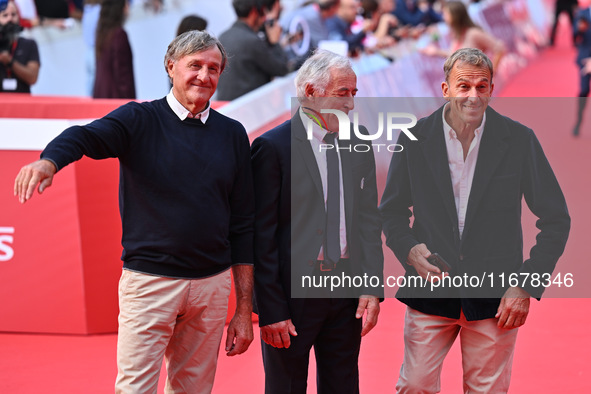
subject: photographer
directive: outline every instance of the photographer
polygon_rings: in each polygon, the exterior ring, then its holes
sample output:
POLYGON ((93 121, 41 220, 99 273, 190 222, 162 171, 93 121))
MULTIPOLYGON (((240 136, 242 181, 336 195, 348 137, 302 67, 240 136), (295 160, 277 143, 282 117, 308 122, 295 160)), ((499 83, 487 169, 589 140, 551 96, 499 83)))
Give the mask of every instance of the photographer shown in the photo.
POLYGON ((219 38, 233 63, 224 71, 224 78, 219 80, 217 99, 223 101, 231 101, 269 82, 276 76, 282 76, 288 73, 287 58, 279 42, 281 34, 281 27, 276 22, 280 9, 280 0, 233 0, 232 3, 237 19, 232 26, 221 34, 219 38), (262 40, 258 34, 261 28, 265 29, 265 36, 262 40))
POLYGON ((8 0, 6 8, 0 12, 0 92, 30 93, 30 86, 36 83, 38 77, 40 65, 37 44, 32 40, 20 37, 18 36, 22 29, 19 23, 19 16, 17 8, 13 0, 8 0))

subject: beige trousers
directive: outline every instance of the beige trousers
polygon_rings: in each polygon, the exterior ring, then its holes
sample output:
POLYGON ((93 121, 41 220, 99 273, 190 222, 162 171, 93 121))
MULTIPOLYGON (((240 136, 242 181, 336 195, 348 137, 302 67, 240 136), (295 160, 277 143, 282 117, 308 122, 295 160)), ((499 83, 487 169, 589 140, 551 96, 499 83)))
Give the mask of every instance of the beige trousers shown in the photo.
POLYGON ((157 392, 159 374, 164 356, 167 370, 166 393, 210 393, 213 385, 219 348, 227 315, 227 308, 231 285, 230 269, 213 277, 193 280, 164 278, 131 271, 124 269, 119 284, 119 327, 117 347, 118 373, 115 388, 116 393, 148 394, 157 392))
POLYGON ((459 333, 460 337, 463 372, 463 393, 484 393, 488 394, 507 393, 509 387, 514 350, 518 329, 501 329, 497 327, 497 319, 490 319, 468 322, 462 312, 460 319, 452 319, 422 313, 411 308, 407 307, 405 319, 404 336, 405 349, 403 363, 396 389, 398 393, 426 394, 440 392, 440 378, 443 361, 459 333))

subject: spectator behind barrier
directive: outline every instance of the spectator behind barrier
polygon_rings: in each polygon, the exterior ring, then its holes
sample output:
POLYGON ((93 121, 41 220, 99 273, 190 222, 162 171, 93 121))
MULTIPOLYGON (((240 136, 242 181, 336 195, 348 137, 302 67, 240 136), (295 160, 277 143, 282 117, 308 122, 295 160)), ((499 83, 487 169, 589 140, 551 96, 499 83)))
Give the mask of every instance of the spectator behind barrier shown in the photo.
POLYGON ((326 21, 330 18, 336 15, 340 1, 338 0, 316 0, 311 3, 295 10, 281 19, 281 25, 283 29, 287 34, 287 52, 290 64, 290 69, 296 71, 318 46, 320 41, 329 39, 329 33, 326 21))
POLYGON ((347 42, 350 56, 357 56, 363 49, 363 41, 366 37, 366 33, 372 31, 375 27, 376 23, 370 18, 364 18, 358 20, 357 15, 361 7, 359 0, 341 0, 336 16, 326 20, 326 24, 329 32, 329 38, 332 40, 342 40, 347 42))
POLYGON ((123 23, 129 11, 129 5, 127 0, 104 0, 101 6, 101 10, 97 28, 96 41, 96 71, 93 98, 123 98, 136 99, 132 53, 127 34, 123 28, 123 23))
POLYGON ((4 10, 0 12, 0 79, 1 81, 0 92, 25 93, 30 93, 30 86, 36 83, 39 74, 40 64, 38 48, 34 40, 18 37, 22 29, 19 23, 19 14, 14 0, 9 0, 4 10))
POLYGON ((74 27, 75 20, 81 20, 83 9, 82 0, 35 0, 35 3, 39 19, 39 23, 43 26, 54 26, 63 29, 74 27))
POLYGON ((464 4, 459 1, 452 1, 445 4, 443 8, 443 18, 445 22, 449 27, 451 32, 451 43, 449 48, 440 48, 435 44, 431 44, 420 51, 431 56, 436 56, 447 57, 457 50, 463 48, 477 48, 489 55, 493 63, 494 70, 498 70, 498 65, 505 52, 505 47, 502 41, 498 40, 490 34, 486 32, 479 26, 474 23, 470 17, 464 4))
MULTIPOLYGON (((226 50, 231 61, 225 72, 224 78, 219 81, 217 99, 226 101, 235 99, 271 81, 273 77, 286 75, 288 71, 286 54, 278 43, 281 36, 281 27, 277 23, 265 24, 267 12, 272 8, 269 4, 259 0, 233 0, 232 4, 238 18, 231 27, 220 35, 219 39, 226 50), (264 25, 266 30, 267 40, 261 39, 256 32, 264 25)), ((271 3, 276 4, 277 0, 271 3)))
POLYGON ((441 21, 441 17, 438 13, 434 11, 430 2, 426 0, 397 0, 396 6, 394 14, 403 25, 417 26, 422 25, 426 26, 441 21))
POLYGON ((176 35, 178 36, 185 32, 195 30, 202 31, 206 30, 208 22, 203 18, 199 16, 195 15, 186 15, 181 21, 177 29, 176 35))
POLYGON ((85 0, 84 3, 83 13, 81 22, 83 38, 85 46, 85 62, 86 84, 86 91, 88 95, 92 97, 93 95, 96 67, 95 45, 96 41, 96 31, 100 14, 101 4, 102 0, 85 0))
POLYGON ((403 32, 407 32, 407 28, 400 28, 398 20, 393 13, 395 9, 395 4, 394 0, 362 0, 361 4, 364 18, 369 18, 373 21, 375 28, 371 34, 367 34, 364 44, 366 50, 373 51, 377 49, 386 48, 395 45, 397 41, 401 39, 403 32))

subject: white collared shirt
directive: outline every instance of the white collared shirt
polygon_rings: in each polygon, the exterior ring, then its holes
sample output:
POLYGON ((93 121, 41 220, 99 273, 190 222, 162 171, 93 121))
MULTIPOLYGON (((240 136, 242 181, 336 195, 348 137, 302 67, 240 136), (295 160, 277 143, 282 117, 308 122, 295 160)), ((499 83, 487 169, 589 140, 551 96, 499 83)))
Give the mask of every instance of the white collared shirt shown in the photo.
MULTIPOLYGON (((174 95, 172 88, 169 93, 166 97, 167 102, 172 110, 178 116, 180 120, 184 121, 192 113, 182 105, 174 95)), ((200 119, 203 124, 205 124, 209 116, 210 108, 210 102, 208 102, 206 108, 202 111, 194 116, 194 118, 200 119)))
POLYGON ((462 236, 466 218, 467 206, 477 161, 478 153, 486 119, 486 114, 484 114, 481 124, 475 131, 475 136, 471 143, 465 160, 464 160, 462 144, 458 139, 456 133, 446 121, 445 116, 449 104, 446 104, 443 110, 443 128, 445 140, 455 203, 457 212, 460 239, 462 236))
MULTIPOLYGON (((327 195, 327 168, 326 149, 320 149, 321 145, 326 143, 322 140, 328 131, 320 127, 315 123, 304 113, 300 107, 299 113, 305 128, 306 128, 309 121, 312 122, 312 126, 313 138, 309 141, 311 145, 314 154, 321 178, 324 198, 326 209, 327 195)), ((339 158, 340 168, 339 174, 340 214, 340 240, 341 258, 349 258, 347 240, 344 203, 343 176, 342 163, 339 150, 337 148, 337 154, 339 158)), ((317 260, 324 260, 323 247, 321 247, 317 260)), ((335 139, 335 145, 338 145, 338 139, 335 139)))

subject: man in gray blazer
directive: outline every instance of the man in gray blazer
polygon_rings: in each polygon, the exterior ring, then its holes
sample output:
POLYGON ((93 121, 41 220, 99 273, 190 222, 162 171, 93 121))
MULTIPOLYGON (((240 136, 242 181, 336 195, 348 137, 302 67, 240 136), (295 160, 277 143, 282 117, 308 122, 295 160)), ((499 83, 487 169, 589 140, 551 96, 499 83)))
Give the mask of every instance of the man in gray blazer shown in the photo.
POLYGON ((220 35, 219 40, 227 51, 230 61, 218 86, 217 95, 218 100, 230 101, 247 93, 271 81, 273 77, 286 75, 288 71, 286 54, 278 43, 281 35, 281 28, 277 22, 280 9, 279 0, 233 0, 232 4, 238 18, 232 26, 220 35), (258 33, 264 25, 262 36, 261 38, 258 33))

